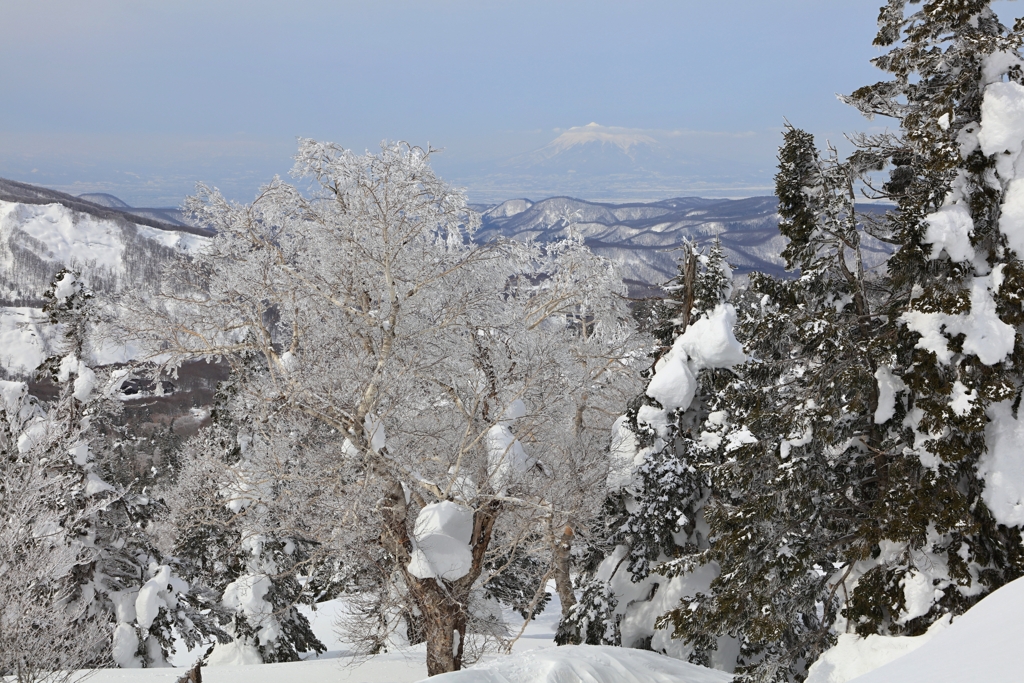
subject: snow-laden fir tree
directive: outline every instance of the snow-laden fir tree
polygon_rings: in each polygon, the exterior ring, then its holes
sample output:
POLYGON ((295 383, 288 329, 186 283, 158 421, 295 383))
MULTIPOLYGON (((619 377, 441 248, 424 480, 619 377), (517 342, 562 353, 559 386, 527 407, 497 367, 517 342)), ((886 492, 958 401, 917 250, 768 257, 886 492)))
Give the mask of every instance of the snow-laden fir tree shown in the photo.
POLYGON ((875 469, 882 438, 873 416, 878 403, 876 372, 887 336, 873 308, 884 295, 865 270, 853 192, 860 169, 839 161, 833 151, 822 159, 810 135, 789 127, 780 154, 780 171, 776 177, 781 232, 790 240, 783 256, 799 278, 781 281, 755 273, 740 302, 737 335, 752 358, 711 402, 716 419, 706 427, 701 441, 718 449, 717 463, 709 470, 714 494, 705 511, 714 541, 697 560, 719 566, 721 573, 705 594, 686 598, 665 617, 676 633, 698 646, 713 646, 708 634, 740 636, 739 672, 752 672, 768 680, 799 675, 801 662, 812 661, 829 645, 838 603, 834 567, 850 568, 852 561, 868 558, 873 542, 862 537, 874 527, 869 510, 881 499, 875 469))
POLYGON ((656 307, 657 321, 654 330, 659 346, 646 391, 631 401, 630 410, 615 423, 611 451, 610 494, 606 502, 607 555, 590 564, 581 575, 581 599, 561 626, 558 641, 648 647, 707 663, 707 648, 694 648, 670 641, 668 631, 656 629, 655 619, 673 606, 678 596, 706 588, 715 570, 697 567, 694 573, 677 568, 675 577, 656 573, 659 563, 692 556, 709 544, 702 510, 711 492, 707 475, 708 457, 715 454, 701 442, 701 427, 709 417, 708 401, 728 368, 745 358, 731 331, 735 310, 726 302, 732 290, 731 272, 717 243, 705 254, 688 245, 680 264, 680 274, 666 286, 668 296, 656 307))
POLYGON ((918 633, 946 613, 958 614, 991 591, 1024 572, 1024 548, 1021 541, 1023 488, 1009 472, 1019 469, 1021 427, 1017 417, 1021 388, 1024 270, 1024 231, 1020 156, 1024 133, 1021 47, 1024 25, 1020 19, 1009 29, 1000 22, 988 1, 926 3, 920 7, 894 0, 882 8, 876 44, 890 49, 875 61, 892 79, 855 91, 847 100, 866 114, 890 117, 900 122, 900 136, 855 138, 865 157, 886 158, 892 170, 879 195, 898 204, 887 226, 898 248, 887 266, 893 290, 888 316, 894 335, 892 368, 879 368, 879 404, 874 420, 886 429, 885 464, 878 472, 888 491, 885 508, 879 516, 879 563, 861 578, 844 613, 862 634, 878 631, 918 633), (896 451, 900 435, 910 448, 896 451))
POLYGON ((756 276, 741 308, 739 335, 754 357, 722 396, 724 461, 712 470, 714 497, 706 512, 716 541, 706 555, 723 570, 709 593, 687 600, 667 616, 679 635, 699 644, 709 632, 732 632, 741 636, 741 670, 754 680, 798 680, 839 631, 917 635, 945 614, 960 614, 981 597, 1021 573, 1020 486, 1003 475, 1016 464, 1008 443, 1019 441, 1020 287, 1012 188, 1024 129, 1007 117, 1020 96, 1019 26, 1010 32, 999 23, 986 2, 926 3, 920 8, 895 0, 882 9, 877 44, 893 47, 875 62, 895 79, 856 91, 849 100, 867 113, 896 117, 902 134, 854 137, 859 150, 842 163, 833 152, 822 158, 805 132, 788 129, 777 179, 782 231, 790 240, 785 256, 801 277, 789 283, 756 276), (863 265, 853 185, 889 164, 889 178, 874 195, 896 201, 898 210, 865 228, 897 248, 884 270, 872 275, 863 265))
MULTIPOLYGON (((277 511, 297 507, 274 505, 283 488, 276 482, 287 479, 304 444, 289 434, 276 433, 272 424, 260 424, 246 417, 250 414, 235 391, 237 381, 224 381, 218 391, 211 424, 183 445, 173 483, 160 489, 170 513, 166 520, 175 555, 182 560, 183 578, 210 588, 219 599, 221 625, 229 635, 210 650, 209 665, 295 661, 304 653, 326 650, 296 605, 335 597, 321 580, 326 560, 316 553, 300 514, 282 518, 277 511), (277 446, 272 471, 257 471, 266 449, 277 446)), ((259 367, 248 364, 250 372, 259 372, 259 367)), ((316 510, 302 510, 315 519, 316 510)))

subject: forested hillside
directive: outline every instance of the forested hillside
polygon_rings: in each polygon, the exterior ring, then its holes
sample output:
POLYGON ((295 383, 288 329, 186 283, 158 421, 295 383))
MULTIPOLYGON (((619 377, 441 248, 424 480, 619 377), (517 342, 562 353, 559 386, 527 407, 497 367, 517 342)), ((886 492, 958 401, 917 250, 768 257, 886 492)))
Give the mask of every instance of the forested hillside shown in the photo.
MULTIPOLYGON (((1024 159, 1024 20, 1006 27, 985 0, 924 3, 891 0, 880 12, 876 64, 887 79, 842 96, 847 105, 890 122, 891 131, 852 135, 849 156, 788 123, 780 139, 774 199, 679 199, 615 206, 562 198, 508 201, 480 212, 432 169, 433 150, 398 141, 361 154, 332 143, 300 138, 290 183, 275 177, 244 204, 202 184, 183 208, 192 231, 135 221, 112 197, 46 202, 46 192, 18 185, 23 201, 0 201, 6 367, 0 387, 0 675, 32 682, 90 667, 157 668, 182 652, 211 667, 299 662, 327 651, 308 615, 317 603, 344 606, 337 630, 355 659, 414 651, 429 673, 455 681, 604 680, 615 673, 648 683, 682 676, 697 681, 842 683, 926 642, 924 654, 965 633, 976 642, 982 620, 1021 625, 997 609, 1000 595, 1017 605, 1024 568, 1024 159), (497 662, 544 610, 554 610, 556 651, 497 662), (165 420, 149 408, 185 395, 197 398, 165 420), (657 283, 659 296, 636 305, 627 286, 657 283), (177 391, 200 376, 195 394, 177 391)), ((901 681, 919 667, 897 663, 888 667, 901 681)))

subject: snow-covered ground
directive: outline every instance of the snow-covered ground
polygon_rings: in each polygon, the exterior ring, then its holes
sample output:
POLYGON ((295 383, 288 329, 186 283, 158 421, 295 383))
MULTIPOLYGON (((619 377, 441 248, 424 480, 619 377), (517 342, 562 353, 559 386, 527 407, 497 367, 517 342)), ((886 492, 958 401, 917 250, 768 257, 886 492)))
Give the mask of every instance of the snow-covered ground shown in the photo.
MULTIPOLYGON (((1020 683, 1024 678, 1020 644, 1024 639, 1024 578, 999 589, 952 623, 942 619, 925 636, 892 638, 876 636, 864 640, 848 634, 813 667, 807 683, 1020 683)), ((558 619, 559 608, 556 595, 546 611, 529 624, 509 655, 492 654, 470 669, 430 679, 442 683, 728 683, 730 674, 695 666, 653 653, 622 648, 584 646, 555 648, 552 638, 558 619)), ((203 669, 203 679, 209 683, 284 683, 294 681, 311 683, 414 683, 427 678, 423 645, 354 662, 347 654, 346 645, 338 639, 333 625, 341 602, 324 603, 316 612, 309 612, 315 632, 329 648, 323 656, 296 663, 209 667, 203 669)), ((167 669, 102 670, 87 679, 93 683, 174 682, 183 672, 183 668, 167 669)), ((173 660, 179 666, 187 666, 195 656, 184 652, 173 660)))
POLYGON ((649 651, 607 646, 566 646, 553 649, 538 649, 483 663, 469 669, 442 675, 430 680, 437 683, 727 683, 733 679, 730 674, 684 662, 649 651))
MULTIPOLYGON (((334 625, 344 607, 340 600, 320 604, 316 611, 303 610, 311 621, 314 632, 329 649, 319 657, 293 663, 250 665, 212 666, 203 668, 203 679, 208 683, 290 683, 294 681, 309 683, 411 683, 427 678, 425 645, 420 645, 358 661, 350 658, 348 645, 340 640, 334 625)), ((170 660, 178 668, 152 669, 111 669, 98 671, 88 678, 89 683, 123 683, 138 681, 142 683, 171 683, 183 674, 184 668, 194 663, 199 654, 181 652, 170 660)), ((516 653, 554 647, 553 636, 558 623, 560 608, 556 593, 545 611, 528 624, 521 637, 513 644, 512 652, 516 653)), ((505 614, 515 635, 523 623, 513 611, 505 614)), ((504 655, 492 654, 484 657, 484 662, 494 661, 504 655)), ((719 679, 709 679, 708 683, 717 683, 719 679)), ((698 678, 692 683, 706 683, 698 678)))
POLYGON ((876 635, 863 640, 852 635, 842 636, 838 645, 825 654, 812 668, 806 683, 1019 683, 1024 680, 1024 657, 1021 650, 1024 636, 1024 579, 1018 579, 994 592, 950 624, 945 620, 940 620, 924 635, 917 637, 884 638, 876 635))

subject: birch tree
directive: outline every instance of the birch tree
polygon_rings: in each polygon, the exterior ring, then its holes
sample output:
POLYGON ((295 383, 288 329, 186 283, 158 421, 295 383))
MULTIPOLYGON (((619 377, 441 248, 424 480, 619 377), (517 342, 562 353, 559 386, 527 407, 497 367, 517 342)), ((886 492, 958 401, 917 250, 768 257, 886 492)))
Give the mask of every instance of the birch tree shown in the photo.
MULTIPOLYGON (((333 145, 303 140, 293 173, 311 182, 308 193, 275 178, 250 205, 233 204, 206 187, 188 205, 197 220, 218 231, 208 250, 176 268, 159 301, 125 300, 134 339, 149 346, 168 370, 190 358, 223 359, 232 364, 239 384, 233 408, 247 419, 247 450, 226 467, 235 481, 230 503, 265 505, 280 498, 278 523, 290 524, 296 536, 324 545, 366 582, 383 598, 374 607, 383 631, 417 632, 427 643, 428 672, 436 674, 461 668, 472 623, 483 620, 490 578, 509 569, 499 558, 515 556, 545 526, 564 529, 571 513, 558 502, 564 451, 553 446, 563 439, 565 423, 600 426, 612 376, 628 370, 621 361, 630 336, 625 320, 606 293, 588 292, 588 280, 600 274, 584 257, 582 243, 563 245, 576 259, 531 245, 495 244, 474 247, 470 240, 478 222, 462 194, 436 177, 429 167, 430 151, 402 144, 384 144, 379 154, 358 155, 333 145)), ((602 460, 590 457, 588 467, 604 467, 602 460)))

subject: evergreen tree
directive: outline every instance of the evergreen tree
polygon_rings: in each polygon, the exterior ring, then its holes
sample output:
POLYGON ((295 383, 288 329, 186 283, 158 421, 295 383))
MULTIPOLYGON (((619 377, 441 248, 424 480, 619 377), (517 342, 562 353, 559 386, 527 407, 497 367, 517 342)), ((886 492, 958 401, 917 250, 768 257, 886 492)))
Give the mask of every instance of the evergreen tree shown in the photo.
MULTIPOLYGON (((274 505, 267 505, 280 494, 278 482, 285 479, 297 455, 295 439, 277 439, 270 445, 264 433, 269 426, 256 424, 246 411, 245 397, 239 395, 237 377, 220 384, 210 424, 184 445, 179 458, 182 465, 173 482, 161 490, 170 511, 168 521, 175 554, 183 560, 186 579, 209 587, 219 599, 219 619, 228 636, 220 639, 221 648, 211 649, 211 662, 261 661, 267 663, 300 660, 300 653, 326 651, 297 605, 334 597, 338 577, 329 572, 324 582, 324 558, 316 552, 316 545, 303 536, 301 526, 273 514, 274 505)), ((260 372, 250 359, 240 358, 236 365, 240 372, 260 372)))
POLYGON ((917 635, 946 613, 957 614, 1022 571, 1021 525, 996 477, 1007 431, 1016 426, 1021 354, 1020 262, 1016 259, 1012 156, 1021 148, 999 138, 1004 100, 1024 101, 1019 57, 1020 25, 1008 32, 985 2, 928 3, 908 14, 908 2, 894 0, 881 10, 878 44, 894 48, 874 62, 895 78, 857 91, 848 100, 866 113, 896 117, 903 134, 854 137, 858 150, 844 162, 831 150, 823 159, 808 133, 787 129, 776 179, 788 267, 800 270, 800 278, 787 282, 756 275, 742 303, 738 335, 754 358, 721 396, 720 463, 710 470, 714 497, 706 510, 715 542, 699 560, 719 563, 722 573, 707 594, 684 600, 665 620, 694 644, 708 643, 708 633, 736 633, 741 637, 740 672, 755 680, 798 680, 839 631, 917 635), (888 165, 891 172, 875 196, 895 200, 899 209, 863 229, 898 246, 883 273, 868 273, 859 250, 863 233, 853 201, 856 182, 873 188, 872 173, 888 165))
POLYGON ((164 665, 178 635, 190 646, 221 631, 208 615, 209 592, 181 581, 177 560, 163 556, 148 533, 159 506, 142 492, 114 485, 107 443, 98 432, 121 408, 109 394, 118 381, 88 365, 88 331, 93 320, 92 295, 76 272, 65 269, 59 272, 44 296, 50 320, 62 334, 57 353, 39 367, 40 378, 56 384, 58 397, 44 408, 40 405, 20 427, 16 442, 21 457, 35 460, 52 476, 67 482, 47 504, 58 513, 69 542, 88 549, 78 562, 66 568, 70 591, 67 600, 78 607, 83 621, 105 623, 109 639, 106 647, 96 651, 94 666, 111 660, 122 667, 164 665))
MULTIPOLYGON (((614 478, 619 480, 605 504, 608 541, 599 561, 592 560, 580 580, 582 598, 562 624, 557 639, 560 643, 616 644, 652 647, 649 635, 637 642, 629 632, 625 642, 619 623, 629 605, 650 599, 669 579, 652 573, 652 565, 672 559, 689 558, 709 545, 702 510, 710 494, 706 459, 714 454, 701 442, 702 427, 708 417, 708 401, 729 371, 722 369, 741 359, 737 348, 731 349, 731 357, 703 364, 693 346, 693 336, 683 338, 692 324, 706 325, 733 310, 723 305, 732 290, 731 273, 719 243, 703 254, 692 245, 686 245, 677 276, 665 286, 667 296, 655 306, 656 320, 652 330, 659 343, 655 362, 648 374, 648 389, 633 400, 627 413, 618 421, 612 450, 614 478)), ((690 654, 691 660, 707 663, 706 653, 700 648, 690 654)), ((731 331, 721 339, 727 347, 731 331)))

